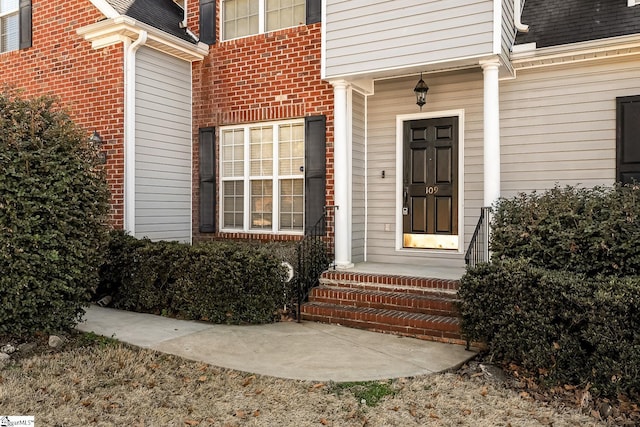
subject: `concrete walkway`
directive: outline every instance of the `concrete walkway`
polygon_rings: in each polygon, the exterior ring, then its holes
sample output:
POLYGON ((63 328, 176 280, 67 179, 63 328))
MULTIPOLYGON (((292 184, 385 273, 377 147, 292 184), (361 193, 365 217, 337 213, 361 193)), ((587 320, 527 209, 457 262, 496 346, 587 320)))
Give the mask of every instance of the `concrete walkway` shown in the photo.
POLYGON ((283 378, 320 381, 362 381, 413 376, 438 372, 459 366, 476 353, 465 350, 463 346, 431 342, 382 334, 338 326, 307 322, 299 323, 289 322, 252 326, 216 325, 199 322, 180 320, 95 306, 90 306, 77 329, 116 339, 131 344, 230 369, 283 378))

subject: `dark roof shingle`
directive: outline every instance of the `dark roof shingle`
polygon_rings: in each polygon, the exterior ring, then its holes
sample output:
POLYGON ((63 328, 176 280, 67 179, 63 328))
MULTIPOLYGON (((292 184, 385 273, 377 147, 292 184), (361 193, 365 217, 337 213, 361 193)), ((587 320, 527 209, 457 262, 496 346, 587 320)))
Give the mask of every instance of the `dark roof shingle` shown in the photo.
POLYGON ((171 0, 107 0, 110 5, 119 13, 130 17, 138 21, 152 26, 167 33, 178 37, 195 44, 195 40, 186 33, 185 29, 179 27, 183 17, 183 9, 171 0))
POLYGON ((516 39, 516 44, 536 42, 537 47, 546 47, 640 33, 640 6, 627 7, 627 0, 525 0, 522 16, 522 23, 529 25, 529 33, 519 33, 516 39))

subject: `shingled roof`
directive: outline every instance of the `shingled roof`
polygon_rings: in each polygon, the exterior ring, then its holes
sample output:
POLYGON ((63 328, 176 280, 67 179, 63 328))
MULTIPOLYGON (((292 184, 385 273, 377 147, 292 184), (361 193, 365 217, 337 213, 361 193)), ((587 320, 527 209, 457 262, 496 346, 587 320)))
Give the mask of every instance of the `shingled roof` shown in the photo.
POLYGON ((627 6, 627 0, 525 0, 522 16, 522 23, 529 25, 529 32, 517 34, 516 44, 521 44, 535 42, 538 48, 552 46, 640 33, 640 5, 631 7, 627 6))
POLYGON ((171 0, 107 0, 110 5, 119 13, 130 17, 138 21, 152 26, 158 29, 192 43, 197 43, 194 39, 186 33, 184 29, 180 27, 180 23, 183 19, 183 9, 171 0))

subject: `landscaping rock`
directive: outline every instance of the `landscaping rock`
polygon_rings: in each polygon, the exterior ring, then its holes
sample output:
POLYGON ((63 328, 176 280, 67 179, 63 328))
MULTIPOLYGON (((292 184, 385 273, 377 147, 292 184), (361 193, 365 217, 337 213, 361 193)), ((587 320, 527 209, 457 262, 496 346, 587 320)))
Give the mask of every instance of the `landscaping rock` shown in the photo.
POLYGON ((64 344, 64 340, 60 337, 55 335, 50 335, 48 343, 51 348, 59 348, 64 344))
POLYGON ((32 342, 28 343, 23 343, 19 345, 18 344, 17 351, 24 353, 29 352, 33 350, 37 347, 37 344, 32 342))
POLYGON ((13 345, 9 344, 3 345, 5 346, 0 347, 0 352, 10 355, 16 351, 16 349, 13 345))
POLYGON ((3 352, 0 352, 0 363, 7 361, 12 357, 8 354, 3 352))
POLYGON ((483 374, 486 380, 493 381, 499 383, 505 383, 508 379, 504 372, 500 367, 490 364, 480 363, 478 366, 483 374))

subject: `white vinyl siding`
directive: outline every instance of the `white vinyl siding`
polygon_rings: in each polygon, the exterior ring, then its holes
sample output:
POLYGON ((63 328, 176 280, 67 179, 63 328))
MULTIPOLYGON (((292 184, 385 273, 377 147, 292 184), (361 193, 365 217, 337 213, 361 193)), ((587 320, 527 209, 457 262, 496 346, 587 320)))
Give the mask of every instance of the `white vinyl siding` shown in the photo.
MULTIPOLYGON (((415 83, 415 77, 401 79, 378 81, 375 87, 375 95, 367 98, 367 159, 368 187, 367 262, 416 263, 459 267, 463 266, 463 254, 454 251, 410 250, 396 251, 396 235, 403 224, 396 224, 396 213, 399 208, 396 190, 396 180, 402 171, 396 171, 396 115, 419 113, 412 90, 415 83), (393 232, 384 231, 388 223, 393 232), (381 170, 385 170, 385 178, 381 179, 381 170)), ((464 109, 464 136, 463 140, 464 166, 464 194, 459 197, 458 204, 464 207, 464 244, 466 248, 479 214, 482 203, 483 118, 482 113, 483 97, 482 74, 480 70, 431 76, 429 80, 430 89, 423 112, 464 109)))
MULTIPOLYGON (((518 71, 517 79, 500 81, 501 167, 501 197, 511 197, 520 192, 542 191, 557 185, 576 185, 584 187, 613 184, 615 178, 616 158, 616 97, 640 95, 640 60, 631 58, 518 71)), ((461 256, 434 251, 395 251, 395 233, 384 232, 385 224, 395 224, 395 210, 397 206, 395 158, 395 116, 418 112, 411 89, 415 83, 415 78, 376 81, 375 94, 367 98, 367 154, 368 186, 367 261, 407 263, 425 262, 452 263, 461 261, 461 256), (380 179, 381 170, 386 170, 386 179, 380 179)), ((483 79, 481 69, 477 69, 430 76, 427 104, 423 108, 424 112, 464 109, 464 198, 459 201, 464 204, 464 246, 465 250, 476 224, 483 201, 483 79)))
POLYGON ((519 70, 517 80, 503 82, 501 86, 501 121, 502 195, 507 197, 517 193, 551 188, 556 184, 590 187, 596 185, 611 185, 615 179, 616 141, 616 97, 623 96, 640 95, 640 60, 618 60, 595 64, 585 63, 568 67, 555 67, 532 70, 519 70))
POLYGON ((391 1, 373 0, 327 0, 326 13, 326 77, 335 77, 408 66, 441 62, 463 58, 478 57, 493 53, 493 0, 397 0, 391 1))
POLYGON ((191 241, 191 98, 191 67, 189 63, 147 47, 142 47, 137 51, 136 72, 136 111, 135 134, 136 138, 135 179, 135 237, 147 237, 153 240, 176 240, 186 242, 191 241))
POLYGON ((353 107, 352 114, 352 195, 352 262, 364 262, 365 258, 364 250, 365 242, 365 173, 366 169, 365 158, 366 154, 365 137, 365 106, 366 98, 361 94, 354 91, 352 94, 352 103, 353 107))
POLYGON ((502 0, 502 5, 501 39, 501 56, 506 60, 508 60, 513 45, 515 40, 516 33, 514 20, 514 0, 502 0))

